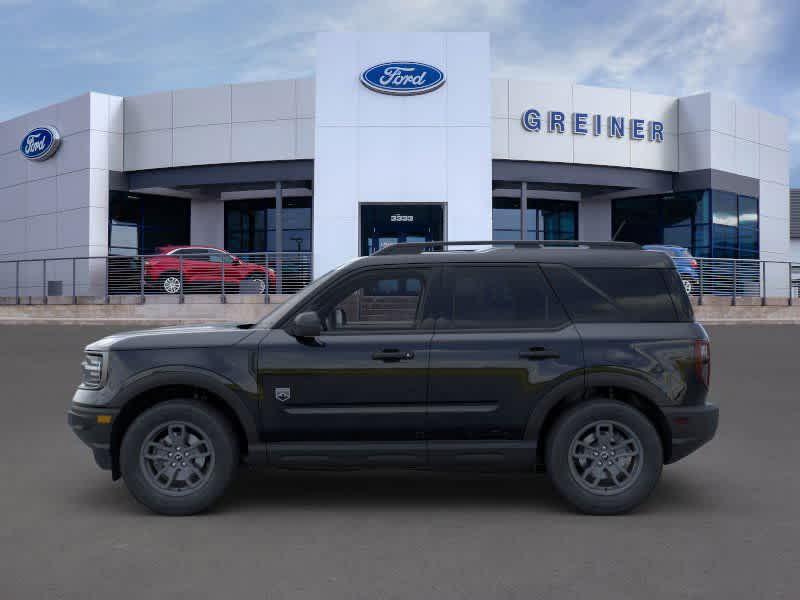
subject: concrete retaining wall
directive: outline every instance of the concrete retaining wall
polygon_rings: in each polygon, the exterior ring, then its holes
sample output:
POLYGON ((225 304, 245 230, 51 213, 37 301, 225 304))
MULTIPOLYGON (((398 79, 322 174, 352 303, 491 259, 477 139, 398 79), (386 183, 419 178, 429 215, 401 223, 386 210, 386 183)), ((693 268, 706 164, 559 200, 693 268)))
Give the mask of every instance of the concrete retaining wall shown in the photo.
POLYGON ((107 305, 104 299, 93 297, 78 297, 75 305, 72 297, 49 297, 45 305, 40 297, 23 297, 20 304, 0 301, 0 323, 60 323, 67 324, 100 323, 126 323, 146 325, 161 325, 208 322, 255 322, 273 310, 288 297, 271 295, 265 305, 264 296, 227 296, 225 304, 221 303, 219 295, 187 295, 181 305, 176 297, 164 296, 148 296, 143 304, 138 296, 111 296, 107 305))
MULTIPOLYGON (((266 305, 263 296, 231 295, 226 298, 226 303, 220 303, 219 295, 186 295, 182 305, 175 296, 148 296, 142 305, 139 296, 111 296, 107 305, 102 297, 78 297, 75 305, 72 297, 48 297, 48 304, 43 304, 41 297, 23 297, 17 306, 15 298, 0 298, 0 323, 56 323, 71 324, 94 323, 125 323, 147 325, 160 325, 207 322, 254 322, 266 315, 289 296, 270 296, 266 305)), ((702 305, 695 304, 694 310, 698 321, 709 324, 742 323, 800 324, 800 299, 788 307, 786 298, 768 298, 764 307, 759 298, 737 298, 736 305, 731 305, 731 298, 705 297, 702 305)))

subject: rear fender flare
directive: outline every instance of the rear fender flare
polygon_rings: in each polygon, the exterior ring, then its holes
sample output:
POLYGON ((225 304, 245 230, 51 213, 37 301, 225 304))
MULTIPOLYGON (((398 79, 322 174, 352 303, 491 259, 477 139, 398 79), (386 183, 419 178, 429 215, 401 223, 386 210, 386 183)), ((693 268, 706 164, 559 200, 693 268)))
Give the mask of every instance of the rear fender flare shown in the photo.
POLYGON ((528 421, 523 438, 533 440, 538 439, 544 424, 548 416, 564 398, 573 397, 579 397, 583 399, 587 390, 599 387, 612 387, 626 389, 634 392, 645 399, 660 411, 659 407, 671 404, 667 396, 656 386, 637 374, 617 370, 611 371, 584 373, 583 377, 574 377, 561 383, 548 392, 537 404, 528 421))

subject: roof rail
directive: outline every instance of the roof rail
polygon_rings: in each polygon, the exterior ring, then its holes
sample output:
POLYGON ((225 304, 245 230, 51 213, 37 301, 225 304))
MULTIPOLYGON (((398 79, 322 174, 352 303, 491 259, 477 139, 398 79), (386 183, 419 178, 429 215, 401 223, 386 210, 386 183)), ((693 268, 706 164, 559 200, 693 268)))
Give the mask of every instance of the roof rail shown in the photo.
POLYGON ((386 246, 373 254, 382 256, 391 255, 410 255, 433 251, 446 251, 447 246, 509 246, 515 248, 584 248, 630 250, 640 249, 640 245, 632 242, 600 241, 545 240, 494 240, 492 241, 441 241, 397 243, 386 246))

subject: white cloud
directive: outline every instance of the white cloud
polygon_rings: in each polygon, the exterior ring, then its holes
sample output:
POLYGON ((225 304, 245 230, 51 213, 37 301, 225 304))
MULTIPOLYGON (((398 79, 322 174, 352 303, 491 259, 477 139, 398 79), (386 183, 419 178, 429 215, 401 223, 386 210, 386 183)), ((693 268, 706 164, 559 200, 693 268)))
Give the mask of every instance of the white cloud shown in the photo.
POLYGON ((710 89, 732 93, 741 91, 741 79, 747 76, 749 66, 755 65, 772 47, 778 18, 764 0, 708 0, 704 2, 689 0, 666 0, 658 4, 648 4, 607 16, 605 21, 599 22, 597 16, 569 28, 569 35, 560 34, 557 38, 550 32, 535 30, 529 34, 518 33, 503 44, 505 52, 498 54, 495 72, 506 76, 600 82, 679 95, 710 89))

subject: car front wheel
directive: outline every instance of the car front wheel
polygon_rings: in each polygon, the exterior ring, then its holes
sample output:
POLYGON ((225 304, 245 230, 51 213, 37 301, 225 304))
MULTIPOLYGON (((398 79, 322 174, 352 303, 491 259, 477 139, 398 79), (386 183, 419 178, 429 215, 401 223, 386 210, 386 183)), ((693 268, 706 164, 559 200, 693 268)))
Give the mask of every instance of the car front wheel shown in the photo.
POLYGON ((590 514, 607 515, 628 512, 642 503, 652 492, 659 479, 663 464, 663 448, 658 433, 647 417, 635 408, 618 401, 598 399, 580 404, 570 409, 556 421, 547 439, 545 459, 548 475, 555 488, 564 499, 580 511, 590 514))
POLYGON ((126 431, 120 449, 120 469, 127 487, 137 500, 152 511, 168 515, 190 515, 206 510, 221 497, 233 477, 238 460, 238 448, 234 432, 228 420, 213 407, 198 401, 177 399, 160 403, 138 416, 126 431))

